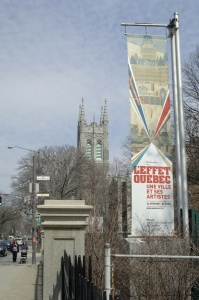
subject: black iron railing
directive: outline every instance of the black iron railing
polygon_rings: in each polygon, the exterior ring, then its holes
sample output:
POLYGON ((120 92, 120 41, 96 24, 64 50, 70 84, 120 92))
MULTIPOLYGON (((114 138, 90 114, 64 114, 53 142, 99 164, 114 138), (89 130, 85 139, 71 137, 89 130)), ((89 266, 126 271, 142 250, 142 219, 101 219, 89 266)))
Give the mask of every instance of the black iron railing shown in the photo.
MULTIPOLYGON (((99 288, 95 286, 92 282, 92 262, 91 257, 89 257, 88 268, 88 278, 86 278, 85 256, 83 256, 83 260, 80 256, 75 256, 75 261, 74 266, 71 261, 71 257, 64 251, 64 255, 61 260, 62 272, 62 300, 108 300, 106 296, 106 292, 99 288)), ((110 294, 109 299, 112 299, 110 294)))

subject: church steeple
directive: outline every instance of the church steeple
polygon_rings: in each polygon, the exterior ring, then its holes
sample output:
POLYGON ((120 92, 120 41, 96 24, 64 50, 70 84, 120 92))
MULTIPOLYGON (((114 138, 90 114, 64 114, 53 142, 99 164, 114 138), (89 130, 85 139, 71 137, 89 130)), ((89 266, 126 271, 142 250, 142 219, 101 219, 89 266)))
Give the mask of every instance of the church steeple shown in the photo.
POLYGON ((101 109, 100 122, 100 126, 102 124, 103 120, 103 107, 102 105, 101 109))
POLYGON ((85 115, 84 106, 84 101, 82 97, 82 104, 80 105, 79 112, 79 121, 82 122, 86 123, 85 115))
POLYGON ((108 123, 108 119, 107 106, 107 101, 105 98, 104 112, 103 117, 103 121, 104 123, 108 123))
POLYGON ((79 105, 79 122, 81 118, 81 105, 79 105))

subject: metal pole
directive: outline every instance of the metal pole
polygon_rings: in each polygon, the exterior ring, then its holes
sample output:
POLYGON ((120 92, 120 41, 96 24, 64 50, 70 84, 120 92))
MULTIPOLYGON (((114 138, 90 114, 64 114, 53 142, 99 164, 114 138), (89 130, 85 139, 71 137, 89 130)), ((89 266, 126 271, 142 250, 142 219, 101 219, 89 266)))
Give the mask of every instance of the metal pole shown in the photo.
POLYGON ((185 135, 184 114, 182 91, 181 59, 180 52, 180 43, 179 24, 178 13, 176 12, 174 13, 175 25, 176 23, 175 32, 175 37, 176 59, 176 69, 177 81, 178 97, 178 101, 179 123, 179 129, 180 145, 179 149, 180 153, 181 167, 180 173, 181 171, 181 192, 182 196, 183 218, 183 235, 185 238, 189 236, 189 226, 188 205, 188 198, 187 177, 186 156, 185 135))
POLYGON ((121 23, 121 26, 126 26, 124 27, 129 26, 136 26, 151 27, 165 27, 169 26, 166 24, 162 24, 148 23, 121 23))
POLYGON ((176 65, 176 53, 175 42, 174 33, 175 35, 174 29, 170 29, 171 44, 171 48, 172 68, 173 90, 173 99, 174 119, 175 139, 175 148, 176 168, 176 173, 177 193, 177 202, 178 222, 178 229, 181 234, 182 232, 181 216, 182 202, 182 198, 181 177, 181 161, 179 148, 180 148, 179 126, 179 122, 178 101, 178 93, 177 86, 176 65))
MULTIPOLYGON (((36 208, 37 204, 36 201, 37 197, 36 192, 36 157, 34 153, 33 158, 33 174, 32 191, 33 204, 32 215, 32 264, 36 264, 36 208)), ((17 146, 8 146, 8 150, 9 149, 17 148, 27 150, 35 153, 35 151, 30 149, 17 146)))
POLYGON ((33 183, 32 187, 33 203, 32 220, 32 264, 36 264, 36 157, 37 156, 33 155, 33 183))
POLYGON ((160 259, 180 259, 178 260, 183 259, 191 259, 189 260, 199 259, 199 256, 186 256, 164 255, 138 255, 122 254, 113 254, 110 256, 114 257, 118 257, 133 258, 152 258, 157 259, 155 258, 160 259))
POLYGON ((110 293, 111 295, 111 270, 110 253, 110 244, 108 243, 106 243, 104 247, 105 255, 105 271, 104 282, 105 280, 104 285, 104 289, 106 292, 106 296, 108 300, 109 298, 110 293))

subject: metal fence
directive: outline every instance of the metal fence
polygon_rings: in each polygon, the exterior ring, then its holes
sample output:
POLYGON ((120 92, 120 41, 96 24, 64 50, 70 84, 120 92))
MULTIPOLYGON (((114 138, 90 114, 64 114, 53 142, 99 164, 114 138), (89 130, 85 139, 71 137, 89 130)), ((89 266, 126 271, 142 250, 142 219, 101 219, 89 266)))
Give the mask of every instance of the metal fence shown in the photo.
POLYGON ((96 287, 92 282, 92 262, 91 257, 89 257, 88 268, 88 278, 86 278, 86 273, 85 256, 83 256, 83 260, 80 256, 75 256, 74 266, 71 261, 71 257, 64 251, 64 255, 61 260, 62 278, 62 300, 73 300, 71 299, 78 300, 105 300, 112 299, 110 295, 107 299, 107 293, 100 288, 96 287))
POLYGON ((105 244, 104 279, 104 290, 94 285, 92 281, 92 261, 90 256, 86 264, 85 257, 75 256, 73 264, 70 257, 64 250, 64 255, 61 260, 62 276, 62 300, 91 300, 140 299, 153 299, 160 300, 177 299, 181 300, 186 299, 190 299, 194 300, 199 299, 199 256, 155 255, 139 255, 117 254, 111 254, 110 244, 105 244), (115 265, 117 268, 113 269, 115 265), (126 268, 126 273, 124 272, 126 268))
POLYGON ((123 299, 147 300, 151 299, 158 300, 185 300, 190 299, 194 300, 199 299, 199 256, 193 255, 153 255, 117 254, 111 253, 110 244, 105 244, 105 290, 112 290, 112 292, 117 291, 120 299, 125 300, 123 299), (113 282, 112 278, 114 278, 114 286, 113 282), (111 273, 112 270, 114 274, 111 273))

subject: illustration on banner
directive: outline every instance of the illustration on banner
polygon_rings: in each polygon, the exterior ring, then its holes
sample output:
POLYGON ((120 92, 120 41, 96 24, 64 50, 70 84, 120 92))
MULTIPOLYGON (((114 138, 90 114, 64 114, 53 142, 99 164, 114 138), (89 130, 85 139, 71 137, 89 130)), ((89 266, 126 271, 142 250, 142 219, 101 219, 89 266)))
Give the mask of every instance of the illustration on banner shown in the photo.
POLYGON ((172 154, 170 112, 170 100, 168 78, 168 62, 166 46, 166 37, 159 36, 139 35, 127 35, 128 57, 129 81, 129 89, 131 120, 131 150, 132 156, 131 160, 132 182, 132 235, 140 235, 143 224, 149 227, 149 231, 153 230, 153 235, 169 234, 173 231, 174 223, 173 198, 172 154))

